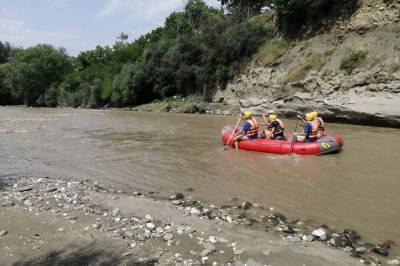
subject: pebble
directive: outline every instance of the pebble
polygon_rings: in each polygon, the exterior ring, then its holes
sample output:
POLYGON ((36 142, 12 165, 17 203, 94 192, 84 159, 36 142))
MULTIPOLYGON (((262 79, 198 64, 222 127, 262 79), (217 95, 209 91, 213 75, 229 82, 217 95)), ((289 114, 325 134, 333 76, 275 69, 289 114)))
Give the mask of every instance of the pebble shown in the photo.
POLYGON ((271 251, 267 249, 263 250, 262 252, 265 256, 269 256, 271 253, 271 251))
POLYGON ((25 205, 23 206, 29 207, 33 206, 32 202, 29 200, 25 200, 23 204, 25 205))
POLYGON ((127 252, 123 254, 122 253, 122 257, 124 257, 128 256, 133 255, 133 252, 127 252))
POLYGON ((234 254, 236 255, 240 255, 245 251, 243 249, 235 247, 233 247, 234 254))
POLYGON ((119 215, 120 213, 120 209, 118 208, 114 208, 112 211, 112 215, 115 217, 119 215))
POLYGON ((101 224, 94 224, 91 226, 95 229, 99 230, 101 228, 101 224))
POLYGON ((303 235, 302 238, 303 241, 306 242, 312 242, 314 240, 314 236, 312 235, 303 235))
POLYGON ((219 237, 217 238, 218 242, 219 242, 223 244, 229 243, 228 242, 228 240, 222 237, 219 237))
POLYGON ((0 233, 0 237, 2 237, 8 234, 7 230, 1 230, 0 233))
POLYGON ((164 241, 169 241, 174 239, 174 235, 170 233, 168 233, 164 235, 163 238, 164 241))
POLYGON ((210 236, 208 240, 209 242, 213 244, 217 243, 217 238, 214 236, 210 236))
POLYGON ((373 250, 373 252, 379 255, 386 256, 388 256, 390 247, 390 245, 384 244, 382 245, 376 245, 376 246, 373 250))
POLYGON ((205 257, 213 253, 214 252, 216 251, 214 250, 204 249, 199 255, 203 257, 205 257))
POLYGON ((321 228, 317 229, 312 232, 312 235, 316 236, 319 239, 323 241, 327 240, 327 233, 325 229, 321 228))
POLYGON ((146 227, 150 230, 154 230, 155 229, 155 225, 153 223, 149 222, 150 223, 146 223, 146 227))
POLYGON ((398 259, 391 259, 393 260, 388 260, 387 263, 389 265, 393 265, 397 266, 400 265, 400 260, 398 259))
POLYGON ((216 249, 215 245, 214 245, 210 243, 205 243, 202 245, 204 249, 215 251, 216 249))
POLYGON ((253 206, 252 203, 248 202, 247 203, 246 201, 242 203, 241 208, 241 209, 246 210, 247 210, 253 206))
POLYGON ((33 186, 26 186, 22 187, 16 190, 19 192, 24 192, 29 191, 33 189, 33 186))
POLYGON ((200 210, 196 209, 198 208, 192 207, 194 208, 191 208, 190 214, 193 215, 200 215, 201 214, 200 210))
POLYGON ((297 243, 302 242, 302 239, 298 236, 289 236, 288 235, 287 240, 292 243, 297 243))
POLYGON ((355 250, 357 253, 361 254, 365 254, 367 252, 367 248, 363 246, 357 246, 355 250))
POLYGON ((184 195, 182 193, 178 193, 170 197, 171 200, 179 200, 184 198, 184 195))
POLYGON ((345 229, 343 232, 343 236, 353 242, 358 240, 361 239, 360 235, 355 231, 351 229, 345 229))

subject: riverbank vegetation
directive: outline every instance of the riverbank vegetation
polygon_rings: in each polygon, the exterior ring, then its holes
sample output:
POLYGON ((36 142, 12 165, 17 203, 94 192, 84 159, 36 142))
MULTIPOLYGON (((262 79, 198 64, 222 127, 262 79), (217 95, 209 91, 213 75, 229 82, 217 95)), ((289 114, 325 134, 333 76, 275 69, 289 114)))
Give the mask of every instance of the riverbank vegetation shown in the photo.
POLYGON ((76 57, 69 57, 65 49, 42 44, 26 49, 12 47, 6 42, 0 42, 0 104, 25 104, 31 106, 81 106, 94 108, 106 106, 121 107, 141 104, 178 95, 184 97, 195 95, 206 100, 211 100, 216 90, 225 87, 229 80, 239 73, 257 52, 261 51, 265 63, 271 62, 289 47, 291 39, 304 33, 306 28, 313 31, 313 26, 319 24, 324 16, 337 17, 345 2, 346 12, 355 8, 356 1, 328 0, 296 1, 272 0, 254 0, 250 1, 230 0, 221 0, 221 10, 210 7, 200 0, 188 0, 183 11, 172 13, 165 21, 164 26, 156 29, 132 42, 128 42, 128 36, 122 32, 113 46, 98 46, 92 50, 82 52, 76 57))

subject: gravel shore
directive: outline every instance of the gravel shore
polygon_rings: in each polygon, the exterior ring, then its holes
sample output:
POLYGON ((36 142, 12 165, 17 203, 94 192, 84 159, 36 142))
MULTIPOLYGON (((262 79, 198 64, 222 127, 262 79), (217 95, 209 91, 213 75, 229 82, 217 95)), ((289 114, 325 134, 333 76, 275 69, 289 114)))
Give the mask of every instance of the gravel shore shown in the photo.
POLYGON ((353 265, 362 263, 372 265, 390 264, 399 265, 399 257, 384 258, 390 250, 390 243, 380 245, 359 243, 360 236, 352 229, 337 233, 324 226, 319 227, 302 220, 292 221, 271 209, 237 199, 229 199, 225 206, 213 206, 194 200, 189 196, 190 190, 173 195, 169 198, 158 198, 152 193, 142 193, 134 191, 122 191, 108 185, 86 180, 75 181, 51 178, 20 177, 2 180, 0 187, 0 265, 353 265))

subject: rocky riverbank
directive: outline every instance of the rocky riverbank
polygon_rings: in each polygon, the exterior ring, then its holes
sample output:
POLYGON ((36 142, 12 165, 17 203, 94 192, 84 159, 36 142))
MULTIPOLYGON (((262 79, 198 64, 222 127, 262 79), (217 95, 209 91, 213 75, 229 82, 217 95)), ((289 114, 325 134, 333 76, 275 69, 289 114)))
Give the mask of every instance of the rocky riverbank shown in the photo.
POLYGON ((125 191, 93 181, 75 181, 61 179, 23 177, 2 180, 0 195, 0 254, 2 265, 87 265, 98 265, 102 263, 116 265, 297 265, 357 265, 357 260, 368 265, 400 265, 399 256, 387 258, 392 242, 376 244, 364 243, 357 232, 348 229, 336 233, 325 226, 317 226, 310 221, 292 220, 270 208, 232 198, 223 206, 209 205, 193 199, 189 195, 192 189, 188 188, 184 193, 176 193, 168 199, 158 197, 152 192, 125 191))
POLYGON ((350 123, 380 126, 400 127, 400 59, 399 55, 400 47, 399 42, 400 34, 400 1, 365 0, 360 2, 360 7, 349 20, 338 20, 335 26, 329 31, 309 38, 290 41, 280 39, 272 40, 261 49, 244 71, 228 84, 226 88, 218 90, 213 101, 244 111, 249 110, 260 114, 269 109, 276 109, 285 116, 292 116, 310 110, 317 110, 329 121, 338 121, 350 123))

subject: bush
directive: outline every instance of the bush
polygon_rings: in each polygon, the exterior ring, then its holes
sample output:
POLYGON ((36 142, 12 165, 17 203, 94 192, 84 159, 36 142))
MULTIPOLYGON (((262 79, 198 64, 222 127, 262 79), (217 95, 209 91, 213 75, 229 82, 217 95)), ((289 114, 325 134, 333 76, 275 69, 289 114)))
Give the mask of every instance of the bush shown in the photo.
POLYGON ((289 47, 289 46, 288 42, 284 39, 280 38, 275 38, 267 42, 261 47, 259 52, 257 56, 257 60, 262 64, 264 65, 268 65, 274 62, 274 61, 285 53, 289 47))
POLYGON ((314 70, 320 71, 322 68, 327 62, 332 51, 328 51, 323 54, 315 54, 310 57, 309 57, 302 62, 300 63, 296 66, 289 69, 286 78, 282 81, 286 82, 290 82, 297 81, 304 79, 309 71, 314 70))
POLYGON ((351 74, 354 69, 362 65, 366 60, 368 55, 368 51, 355 51, 344 57, 341 61, 340 65, 340 69, 345 71, 347 74, 351 74))

